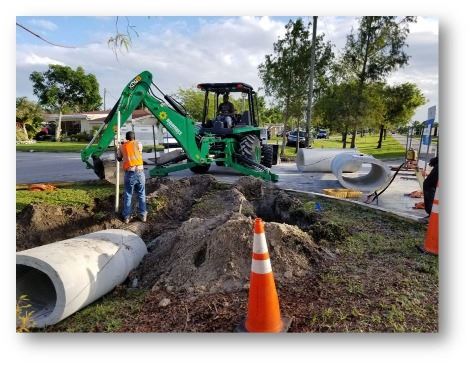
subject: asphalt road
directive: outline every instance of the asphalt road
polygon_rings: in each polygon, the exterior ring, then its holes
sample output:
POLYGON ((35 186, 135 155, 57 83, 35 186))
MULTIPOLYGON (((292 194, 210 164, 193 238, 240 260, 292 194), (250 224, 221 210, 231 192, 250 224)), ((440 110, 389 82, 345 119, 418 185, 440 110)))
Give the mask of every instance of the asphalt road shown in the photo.
MULTIPOLYGON (((98 179, 91 168, 87 170, 78 153, 17 152, 16 177, 17 184, 24 184, 42 182, 63 182, 91 180, 98 179)), ((324 188, 342 188, 335 176, 331 173, 300 173, 294 163, 283 163, 272 168, 273 172, 279 175, 280 180, 277 184, 280 188, 311 192, 322 193, 324 188)), ((403 195, 420 188, 413 174, 409 176, 408 173, 401 173, 387 191, 381 196, 379 206, 393 212, 410 216, 421 217, 425 216, 424 211, 410 209, 418 201, 403 195)), ((209 172, 217 179, 224 182, 233 183, 242 176, 238 173, 226 167, 219 167, 214 165, 209 172)), ((180 178, 193 175, 191 171, 185 170, 169 174, 171 178, 180 178)), ((399 165, 403 160, 389 161, 389 165, 399 165)), ((144 159, 153 157, 153 154, 144 154, 144 159)), ((365 172, 369 169, 365 165, 359 173, 365 172)), ((146 167, 146 176, 148 170, 146 167)))
POLYGON ((26 183, 31 183, 57 181, 78 181, 98 179, 92 169, 86 169, 85 164, 81 161, 79 153, 58 153, 36 152, 22 152, 16 151, 16 180, 17 184, 26 183))

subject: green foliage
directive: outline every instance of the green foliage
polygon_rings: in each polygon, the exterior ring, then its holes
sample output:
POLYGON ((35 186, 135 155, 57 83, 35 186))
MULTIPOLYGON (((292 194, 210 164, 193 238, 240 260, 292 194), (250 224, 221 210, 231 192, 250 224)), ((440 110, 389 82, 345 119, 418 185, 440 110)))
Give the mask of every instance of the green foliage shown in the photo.
POLYGON ((18 132, 17 130, 17 140, 26 140, 34 136, 40 128, 43 121, 43 111, 38 104, 27 99, 27 97, 16 97, 16 121, 17 127, 21 128, 22 132, 19 136, 18 132), (18 139, 19 137, 22 139, 18 139))
POLYGON ((405 83, 393 86, 385 85, 383 92, 386 109, 384 120, 388 128, 395 128, 406 125, 411 119, 417 108, 426 103, 426 99, 419 88, 414 83, 405 83))
POLYGON ((382 84, 376 83, 363 86, 364 90, 361 94, 357 94, 358 84, 355 80, 330 86, 323 96, 319 99, 315 106, 315 113, 320 122, 324 127, 328 127, 333 131, 343 133, 353 125, 360 125, 365 128, 382 121, 385 110, 384 101, 381 94, 382 84))
POLYGON ((32 316, 35 312, 28 309, 32 306, 30 305, 28 295, 23 294, 17 299, 16 304, 16 329, 18 333, 30 332, 30 328, 34 325, 34 321, 32 320, 32 316))
MULTIPOLYGON (((401 67, 407 65, 409 57, 404 50, 407 45, 406 40, 409 33, 409 24, 416 21, 416 18, 408 16, 401 18, 393 16, 366 16, 360 18, 358 30, 353 31, 347 36, 347 40, 339 67, 339 71, 343 80, 356 80, 358 87, 356 93, 361 100, 366 84, 384 80, 387 75, 401 67)), ((353 136, 350 147, 355 147, 356 131, 359 126, 362 104, 358 102, 357 107, 358 118, 354 119, 350 126, 353 130, 353 136)))
MULTIPOLYGON (((181 102, 185 108, 192 119, 202 122, 203 117, 203 113, 205 93, 202 91, 197 89, 191 88, 186 89, 180 88, 177 93, 178 98, 181 102)), ((208 111, 208 117, 212 118, 214 113, 215 107, 215 103, 214 98, 210 97, 208 111)))
MULTIPOLYGON (((30 79, 33 83, 33 92, 39 99, 39 104, 50 110, 59 111, 60 116, 66 109, 70 111, 79 112, 94 110, 98 108, 102 102, 99 90, 99 84, 94 74, 86 74, 83 68, 79 67, 75 70, 67 66, 55 65, 49 65, 48 70, 42 73, 35 70, 30 76, 30 79)), ((60 129, 61 116, 58 122, 58 128, 56 128, 56 140, 60 140, 61 127, 60 129)))
POLYGON ((359 26, 356 32, 352 30, 347 39, 342 60, 342 65, 346 78, 353 78, 358 80, 362 84, 366 82, 377 81, 381 81, 387 75, 401 67, 407 65, 409 57, 404 50, 406 46, 406 40, 409 33, 409 24, 416 21, 415 17, 406 16, 401 19, 395 16, 365 16, 360 18, 359 22, 359 26))

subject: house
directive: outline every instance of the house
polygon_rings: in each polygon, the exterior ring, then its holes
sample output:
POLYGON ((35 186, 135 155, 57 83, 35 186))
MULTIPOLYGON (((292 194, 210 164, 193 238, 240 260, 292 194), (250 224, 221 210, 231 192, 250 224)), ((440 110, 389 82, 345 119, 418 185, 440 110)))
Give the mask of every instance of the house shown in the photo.
MULTIPOLYGON (((161 126, 154 128, 154 133, 152 126, 156 125, 157 120, 147 109, 133 111, 131 116, 120 130, 123 137, 126 132, 130 130, 134 130, 137 139, 141 141, 145 145, 153 145, 153 135, 155 133, 156 144, 163 144, 163 132, 161 126)), ((63 114, 61 119, 62 135, 67 136, 82 133, 92 134, 94 130, 98 130, 103 124, 110 111, 110 110, 104 111, 95 111, 79 113, 63 114)), ((59 118, 59 114, 45 114, 44 117, 45 124, 56 124, 59 118)))

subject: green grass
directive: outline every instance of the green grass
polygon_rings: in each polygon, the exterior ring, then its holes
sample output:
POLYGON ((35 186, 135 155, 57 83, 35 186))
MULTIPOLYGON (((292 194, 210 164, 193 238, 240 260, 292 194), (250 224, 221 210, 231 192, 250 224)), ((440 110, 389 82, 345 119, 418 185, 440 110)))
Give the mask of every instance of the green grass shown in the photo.
POLYGON ((72 184, 61 187, 54 191, 40 191, 18 190, 16 192, 16 211, 18 212, 22 210, 26 205, 34 203, 39 203, 64 206, 81 206, 88 205, 92 206, 94 203, 94 198, 103 198, 113 194, 114 190, 114 186, 100 181, 99 182, 81 183, 72 184))
POLYGON ((295 194, 301 201, 305 210, 309 212, 313 210, 315 203, 319 203, 323 209, 319 216, 323 223, 338 226, 349 232, 345 239, 339 240, 324 238, 321 244, 335 253, 336 257, 325 266, 319 269, 319 289, 323 296, 332 300, 320 303, 312 314, 310 327, 313 331, 332 332, 436 332, 438 328, 438 298, 439 276, 438 256, 421 254, 416 246, 422 246, 425 234, 426 225, 402 219, 392 215, 364 207, 356 207, 347 202, 342 202, 320 197, 309 197, 303 194, 295 194))
MULTIPOLYGON (((365 134, 364 138, 357 134, 356 141, 357 149, 363 153, 371 155, 379 159, 386 159, 403 157, 405 153, 405 147, 404 147, 390 135, 388 135, 386 140, 383 140, 382 149, 376 149, 377 143, 379 136, 377 135, 371 135, 365 134)), ((341 135, 335 135, 327 139, 314 139, 312 142, 311 147, 316 148, 342 148, 341 135)), ((296 156, 295 147, 287 146, 285 152, 286 156, 291 157, 296 156)), ((269 143, 277 143, 277 139, 271 139, 269 143)), ((348 149, 349 147, 351 136, 348 137, 347 144, 348 149)), ((281 146, 281 138, 278 138, 278 142, 281 146)))
POLYGON ((35 143, 27 145, 17 145, 16 148, 17 151, 23 151, 28 152, 32 150, 36 152, 80 152, 87 144, 87 142, 59 142, 39 141, 35 143))
MULTIPOLYGON (((15 150, 19 151, 28 152, 32 150, 36 152, 75 152, 79 153, 83 149, 84 149, 89 142, 61 142, 39 141, 35 143, 27 145, 17 145, 15 150)), ((143 152, 153 152, 154 146, 152 145, 143 145, 143 152)), ((156 151, 164 151, 164 146, 162 145, 156 145, 156 151)), ((109 149, 113 149, 110 146, 109 149)))
POLYGON ((130 320, 137 315, 144 302, 146 290, 137 290, 127 291, 123 294, 117 293, 116 290, 93 303, 57 325, 47 328, 46 331, 51 332, 65 331, 68 332, 119 332, 125 323, 126 319, 130 320))

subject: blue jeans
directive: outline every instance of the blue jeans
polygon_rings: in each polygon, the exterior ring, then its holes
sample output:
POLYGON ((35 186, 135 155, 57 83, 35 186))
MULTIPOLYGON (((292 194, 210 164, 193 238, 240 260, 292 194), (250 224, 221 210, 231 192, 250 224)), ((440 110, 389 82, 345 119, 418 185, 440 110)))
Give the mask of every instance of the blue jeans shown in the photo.
POLYGON ((143 216, 147 213, 146 208, 145 181, 145 175, 144 171, 125 171, 124 181, 123 204, 123 209, 122 214, 124 219, 129 218, 131 214, 132 206, 132 198, 134 189, 136 190, 138 197, 138 209, 139 215, 143 216))

